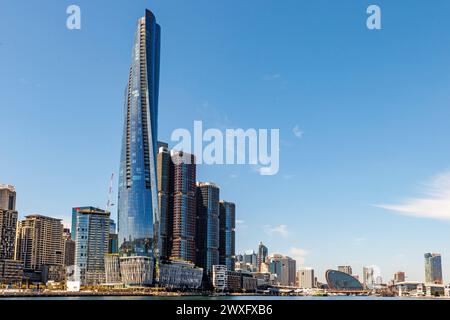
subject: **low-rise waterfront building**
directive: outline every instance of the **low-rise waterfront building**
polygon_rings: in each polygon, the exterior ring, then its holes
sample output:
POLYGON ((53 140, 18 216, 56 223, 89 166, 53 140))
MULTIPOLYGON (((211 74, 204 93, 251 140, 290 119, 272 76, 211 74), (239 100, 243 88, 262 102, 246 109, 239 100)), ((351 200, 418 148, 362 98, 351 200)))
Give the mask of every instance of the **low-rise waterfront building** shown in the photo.
POLYGON ((173 289, 178 289, 191 290, 200 288, 202 284, 203 273, 203 269, 197 267, 192 263, 181 260, 170 260, 160 264, 159 266, 160 270, 159 277, 159 285, 166 288, 173 289))
POLYGON ((227 289, 227 267, 224 265, 213 265, 212 268, 212 284, 214 288, 215 289, 219 291, 223 291, 227 289))
POLYGON ((120 265, 120 261, 119 254, 107 254, 105 257, 105 280, 106 284, 116 284, 121 283, 120 265))

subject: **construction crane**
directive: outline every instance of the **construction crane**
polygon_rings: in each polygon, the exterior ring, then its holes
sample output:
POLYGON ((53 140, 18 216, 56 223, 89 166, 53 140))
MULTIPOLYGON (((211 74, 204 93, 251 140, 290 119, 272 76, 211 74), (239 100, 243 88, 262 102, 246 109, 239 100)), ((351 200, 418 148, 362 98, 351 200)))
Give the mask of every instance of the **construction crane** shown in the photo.
POLYGON ((109 212, 110 212, 111 207, 115 204, 112 203, 112 190, 113 186, 114 172, 111 174, 109 187, 108 194, 108 199, 106 207, 106 211, 109 212))

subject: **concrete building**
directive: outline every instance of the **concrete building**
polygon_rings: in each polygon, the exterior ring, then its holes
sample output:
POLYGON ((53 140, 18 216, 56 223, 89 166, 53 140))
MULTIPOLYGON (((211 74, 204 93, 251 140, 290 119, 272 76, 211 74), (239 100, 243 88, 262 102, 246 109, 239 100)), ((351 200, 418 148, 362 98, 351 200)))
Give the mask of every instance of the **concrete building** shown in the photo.
POLYGON ((16 192, 15 187, 11 185, 1 184, 0 185, 0 209, 4 210, 8 210, 15 211, 16 209, 16 192))
POLYGON ((315 287, 315 283, 314 268, 302 267, 297 272, 297 285, 299 288, 306 289, 314 288, 315 287))
MULTIPOLYGON (((26 216, 25 220, 19 222, 18 224, 15 251, 15 259, 22 261, 25 269, 42 272, 44 267, 55 266, 60 269, 63 267, 64 261, 63 226, 60 219, 53 218, 35 214, 26 216)), ((61 281, 61 279, 50 279, 47 280, 61 281)))
POLYGON ((0 208, 0 260, 10 260, 14 259, 14 250, 15 246, 16 230, 18 215, 17 211, 6 209, 0 208))
POLYGON ((223 291, 227 290, 228 286, 227 281, 228 277, 227 276, 227 267, 224 265, 213 265, 212 268, 212 285, 216 291, 223 291))
POLYGON ((273 254, 268 257, 269 271, 272 274, 277 274, 277 279, 276 281, 278 285, 285 286, 295 286, 296 282, 296 261, 290 257, 279 254, 273 254))
POLYGON ((23 273, 23 263, 20 261, 8 259, 9 260, 0 260, 0 283, 8 284, 12 284, 19 283, 22 281, 23 273))
POLYGON ((69 229, 64 229, 63 236, 64 259, 64 266, 71 266, 75 265, 75 251, 76 249, 75 242, 72 238, 69 229))
POLYGON ((265 264, 268 256, 268 248, 261 242, 260 242, 258 247, 257 264, 257 271, 260 272, 265 272, 261 269, 263 268, 263 264, 265 264))
POLYGON ((401 282, 405 282, 405 272, 399 271, 395 273, 394 276, 393 280, 394 284, 401 282))
POLYGON ((75 272, 76 280, 79 281, 81 286, 92 285, 98 285, 105 282, 105 256, 108 252, 109 238, 109 227, 110 213, 101 209, 95 208, 77 210, 76 221, 76 237, 75 241, 76 245, 75 256, 75 272))

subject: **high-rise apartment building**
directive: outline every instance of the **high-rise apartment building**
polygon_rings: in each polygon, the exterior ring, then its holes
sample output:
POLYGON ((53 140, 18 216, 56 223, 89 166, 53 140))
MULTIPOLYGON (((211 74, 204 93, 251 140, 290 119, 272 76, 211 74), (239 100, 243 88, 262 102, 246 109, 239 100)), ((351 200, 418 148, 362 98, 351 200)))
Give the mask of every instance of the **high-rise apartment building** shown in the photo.
POLYGON ((18 217, 18 213, 15 209, 16 201, 16 192, 14 186, 1 184, 0 187, 0 283, 13 283, 21 280, 22 262, 14 260, 14 256, 16 235, 16 230, 18 217))
POLYGON ((68 229, 64 229, 63 234, 63 238, 64 258, 64 266, 74 266, 75 264, 75 249, 76 249, 75 245, 75 241, 72 239, 70 230, 68 229))
POLYGON ((18 215, 17 211, 11 210, 0 209, 0 260, 7 260, 14 259, 14 250, 16 234, 16 230, 18 215))
POLYGON ((132 58, 127 87, 125 92, 124 117, 124 125, 119 175, 118 206, 118 243, 121 260, 122 275, 124 283, 130 285, 149 285, 153 282, 154 258, 158 259, 159 243, 159 223, 156 169, 158 104, 160 52, 160 28, 152 12, 145 10, 145 16, 138 20, 132 52, 132 58))
POLYGON ((15 211, 16 203, 16 194, 15 187, 11 185, 1 184, 0 185, 0 209, 5 210, 10 210, 15 211))
POLYGON ((314 288, 315 286, 314 268, 303 267, 297 271, 297 286, 300 288, 307 289, 314 288))
POLYGON ((234 256, 235 258, 235 221, 236 217, 235 210, 235 204, 230 202, 220 201, 219 206, 219 264, 227 266, 228 271, 234 271, 235 265, 234 256))
POLYGON ((159 237, 160 241, 160 258, 163 260, 167 260, 171 254, 171 246, 173 227, 173 207, 171 194, 173 187, 173 182, 171 174, 172 163, 168 144, 163 142, 158 142, 157 165, 158 202, 160 217, 160 233, 159 237))
POLYGON ((76 245, 75 258, 75 278, 82 285, 96 285, 105 282, 105 256, 108 252, 110 213, 101 209, 95 208, 87 210, 80 210, 77 212, 76 237, 75 241, 76 245))
POLYGON ((428 284, 443 284, 442 270, 442 266, 441 255, 437 253, 425 253, 424 257, 425 259, 425 283, 428 284))
POLYGON ((211 274, 213 265, 219 265, 219 187, 212 183, 198 182, 197 187, 196 200, 197 204, 196 211, 197 218, 196 231, 196 238, 195 240, 197 252, 196 257, 196 262, 199 267, 203 268, 205 275, 205 281, 211 281, 211 274))
POLYGON ((341 266, 338 266, 338 271, 351 275, 353 274, 353 271, 351 266, 349 265, 345 265, 341 266))
POLYGON ((23 262, 24 268, 38 271, 42 270, 43 266, 63 266, 64 261, 63 226, 60 219, 53 218, 35 214, 26 216, 25 220, 19 222, 18 224, 15 251, 15 259, 23 262))
POLYGON ((404 282, 406 277, 405 276, 405 272, 399 271, 394 274, 394 278, 393 280, 394 284, 401 282, 404 282))
POLYGON ((179 151, 171 151, 172 167, 171 173, 173 184, 172 198, 173 204, 172 236, 171 245, 171 258, 179 259, 191 262, 195 262, 196 256, 195 240, 196 218, 196 168, 194 155, 179 151))
POLYGON ((296 261, 290 257, 279 254, 273 254, 268 257, 269 271, 272 274, 276 274, 277 278, 276 279, 276 283, 285 286, 295 286, 296 282, 296 261))
POLYGON ((262 272, 263 263, 265 263, 267 259, 268 255, 268 248, 261 242, 260 242, 258 247, 257 266, 258 272, 262 272))

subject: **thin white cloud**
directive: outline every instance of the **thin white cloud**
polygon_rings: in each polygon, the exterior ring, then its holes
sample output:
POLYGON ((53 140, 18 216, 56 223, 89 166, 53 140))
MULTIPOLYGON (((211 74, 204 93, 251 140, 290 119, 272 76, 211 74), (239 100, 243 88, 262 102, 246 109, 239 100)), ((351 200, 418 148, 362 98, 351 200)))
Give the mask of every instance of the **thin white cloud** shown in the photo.
POLYGON ((241 220, 237 219, 236 222, 235 230, 237 231, 241 231, 245 229, 247 229, 247 225, 246 225, 244 220, 241 220))
POLYGON ((281 74, 277 73, 272 73, 274 74, 268 74, 264 75, 263 80, 268 81, 276 80, 280 78, 281 78, 281 74))
POLYGON ((299 125, 295 125, 293 129, 292 130, 292 131, 296 138, 301 139, 303 138, 304 132, 301 130, 299 125))
POLYGON ((441 220, 450 220, 450 171, 435 176, 431 181, 425 184, 425 186, 422 197, 405 199, 405 200, 398 204, 378 204, 373 206, 396 212, 396 213, 408 216, 434 219, 441 220))
POLYGON ((289 232, 287 226, 288 225, 280 224, 282 225, 273 226, 269 225, 265 225, 264 228, 265 233, 270 236, 280 236, 284 238, 286 238, 289 236, 289 232))
POLYGON ((308 254, 309 252, 306 250, 302 248, 296 247, 291 247, 290 250, 291 257, 296 260, 297 264, 297 267, 304 264, 305 260, 305 258, 308 254))

